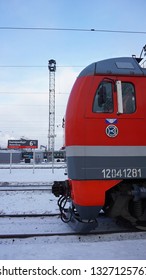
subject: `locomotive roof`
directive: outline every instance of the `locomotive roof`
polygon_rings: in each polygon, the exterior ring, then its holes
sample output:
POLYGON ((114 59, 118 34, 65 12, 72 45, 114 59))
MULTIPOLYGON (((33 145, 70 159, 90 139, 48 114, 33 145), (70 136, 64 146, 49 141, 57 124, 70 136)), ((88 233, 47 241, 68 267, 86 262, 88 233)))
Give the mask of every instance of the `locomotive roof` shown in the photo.
POLYGON ((79 77, 84 76, 100 74, 117 75, 131 75, 146 76, 146 69, 141 67, 135 57, 120 57, 118 58, 114 58, 103 60, 96 62, 93 63, 84 68, 79 75, 79 77))

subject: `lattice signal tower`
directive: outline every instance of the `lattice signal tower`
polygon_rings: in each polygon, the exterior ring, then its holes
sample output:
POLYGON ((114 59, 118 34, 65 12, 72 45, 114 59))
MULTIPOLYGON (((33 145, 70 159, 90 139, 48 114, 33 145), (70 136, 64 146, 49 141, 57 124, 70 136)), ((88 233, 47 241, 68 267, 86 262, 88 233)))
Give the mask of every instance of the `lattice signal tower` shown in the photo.
POLYGON ((56 61, 53 59, 52 59, 48 61, 49 77, 49 120, 48 137, 48 151, 51 151, 53 155, 53 153, 55 144, 55 77, 56 65, 56 61))

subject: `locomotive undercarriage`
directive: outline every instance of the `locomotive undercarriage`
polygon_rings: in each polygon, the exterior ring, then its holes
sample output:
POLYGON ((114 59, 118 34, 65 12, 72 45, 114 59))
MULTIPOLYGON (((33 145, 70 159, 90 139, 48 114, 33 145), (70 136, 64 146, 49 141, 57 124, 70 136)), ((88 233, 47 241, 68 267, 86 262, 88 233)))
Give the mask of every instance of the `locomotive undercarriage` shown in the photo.
POLYGON ((119 184, 108 191, 107 191, 106 195, 106 199, 104 208, 103 208, 105 212, 109 217, 118 218, 122 218, 126 221, 127 221, 132 225, 139 229, 144 230, 146 230, 146 182, 141 180, 133 181, 124 180, 119 184))
POLYGON ((103 208, 99 206, 94 208, 93 212, 93 216, 88 219, 84 219, 79 213, 76 206, 72 202, 70 188, 68 181, 54 182, 52 189, 52 193, 57 197, 59 197, 58 204, 62 221, 66 223, 69 223, 72 228, 77 232, 88 232, 94 229, 98 226, 98 216, 101 209, 102 209, 105 215, 120 220, 122 219, 127 222, 131 225, 141 230, 146 230, 146 182, 143 180, 123 180, 122 182, 110 189, 106 193, 105 204, 103 208))

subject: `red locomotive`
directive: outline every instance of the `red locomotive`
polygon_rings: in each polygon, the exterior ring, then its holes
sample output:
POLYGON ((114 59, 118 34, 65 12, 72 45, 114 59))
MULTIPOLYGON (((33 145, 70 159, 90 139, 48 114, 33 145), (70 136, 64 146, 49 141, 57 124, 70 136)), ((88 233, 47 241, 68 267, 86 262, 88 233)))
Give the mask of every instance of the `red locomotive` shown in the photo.
POLYGON ((135 57, 121 57, 108 59, 96 62, 86 67, 79 75, 72 89, 68 102, 65 119, 65 141, 66 153, 68 176, 68 180, 64 182, 55 182, 52 188, 52 192, 59 197, 58 204, 60 209, 62 221, 71 223, 76 231, 81 232, 89 231, 95 228, 98 224, 98 215, 102 209, 107 216, 114 217, 121 217, 129 222, 134 226, 140 229, 146 230, 146 134, 145 130, 146 126, 146 70, 139 65, 140 59, 135 57))

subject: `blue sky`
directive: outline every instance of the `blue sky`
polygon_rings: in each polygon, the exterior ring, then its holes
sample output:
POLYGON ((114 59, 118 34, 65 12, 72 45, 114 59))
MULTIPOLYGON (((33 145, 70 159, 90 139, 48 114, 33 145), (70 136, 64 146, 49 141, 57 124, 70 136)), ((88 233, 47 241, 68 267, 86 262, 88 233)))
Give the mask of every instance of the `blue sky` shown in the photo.
MULTIPOLYGON (((0 26, 21 27, 41 27, 76 28, 120 30, 145 31, 145 16, 146 0, 135 1, 129 0, 106 0, 104 1, 94 0, 87 1, 79 0, 12 0, 0 0, 0 26)), ((83 66, 97 59, 117 55, 129 55, 133 52, 139 53, 145 41, 145 35, 131 34, 104 33, 90 32, 50 31, 0 30, 1 42, 1 46, 0 59, 4 64, 9 63, 15 64, 16 62, 20 64, 45 64, 49 56, 55 57, 59 64, 76 64, 77 62, 83 66)))
MULTIPOLYGON (((18 139, 22 136, 39 140, 39 144, 47 145, 48 123, 48 60, 52 58, 56 60, 57 65, 56 80, 56 149, 62 145, 62 136, 61 121, 64 114, 69 92, 76 77, 83 67, 95 61, 111 57, 124 56, 139 55, 143 46, 146 44, 146 34, 131 34, 96 32, 62 31, 18 30, 6 30, 0 29, 0 99, 1 97, 0 112, 0 147, 5 139, 6 143, 8 138, 13 137, 18 139), (26 66, 24 67, 1 67, 3 66, 26 66)), ((146 31, 146 19, 145 15, 146 7, 146 0, 107 0, 103 1, 95 0, 86 1, 78 0, 0 0, 0 27, 32 27, 89 29, 93 28, 97 30, 101 29, 110 30, 146 31)))

